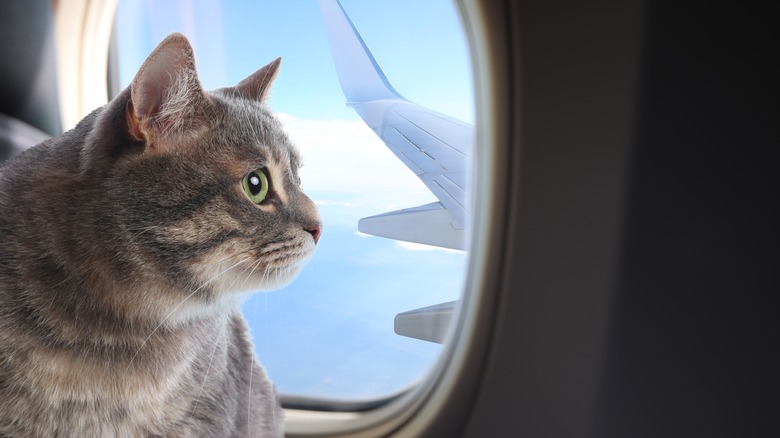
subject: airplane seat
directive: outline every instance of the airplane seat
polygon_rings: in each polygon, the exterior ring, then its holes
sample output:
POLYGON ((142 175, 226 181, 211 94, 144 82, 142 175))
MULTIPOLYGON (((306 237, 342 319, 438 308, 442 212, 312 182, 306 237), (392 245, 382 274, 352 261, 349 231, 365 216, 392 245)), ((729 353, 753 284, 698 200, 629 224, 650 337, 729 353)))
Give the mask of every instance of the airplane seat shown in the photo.
POLYGON ((53 34, 54 22, 50 0, 2 0, 0 4, 0 79, 0 162, 27 148, 62 132, 58 102, 55 51, 53 34))

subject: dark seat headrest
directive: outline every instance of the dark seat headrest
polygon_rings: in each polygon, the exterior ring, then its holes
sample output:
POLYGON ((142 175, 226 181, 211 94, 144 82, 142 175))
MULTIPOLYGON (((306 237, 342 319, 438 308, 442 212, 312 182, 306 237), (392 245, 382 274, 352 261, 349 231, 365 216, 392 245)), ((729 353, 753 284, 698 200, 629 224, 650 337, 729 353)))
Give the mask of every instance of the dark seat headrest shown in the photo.
POLYGON ((56 135, 62 132, 58 103, 55 49, 53 35, 53 16, 49 0, 2 0, 0 4, 0 79, 0 113, 23 121, 51 135, 56 135))

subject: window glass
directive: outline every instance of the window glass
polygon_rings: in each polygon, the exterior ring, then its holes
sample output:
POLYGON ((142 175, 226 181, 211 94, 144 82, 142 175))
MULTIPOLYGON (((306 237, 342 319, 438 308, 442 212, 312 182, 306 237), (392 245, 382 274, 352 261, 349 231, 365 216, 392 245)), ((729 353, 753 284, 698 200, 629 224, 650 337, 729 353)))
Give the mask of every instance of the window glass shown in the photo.
MULTIPOLYGON (((301 175, 305 191, 318 204, 325 226, 318 250, 296 280, 281 290, 253 294, 242 307, 250 326, 256 353, 283 397, 297 396, 346 401, 368 401, 394 395, 423 379, 443 349, 441 344, 395 334, 393 321, 398 313, 460 299, 468 255, 465 251, 411 243, 360 233, 357 227, 361 218, 439 201, 435 195, 389 149, 346 102, 334 66, 323 20, 316 1, 275 2, 241 1, 121 1, 117 13, 117 46, 121 88, 127 86, 150 51, 170 32, 183 32, 194 46, 200 81, 207 90, 234 84, 279 55, 284 60, 267 102, 303 153, 305 162, 301 175)), ((394 0, 378 1, 342 0, 342 5, 394 88, 409 101, 469 123, 474 123, 472 80, 464 33, 454 6, 448 0, 394 0)))

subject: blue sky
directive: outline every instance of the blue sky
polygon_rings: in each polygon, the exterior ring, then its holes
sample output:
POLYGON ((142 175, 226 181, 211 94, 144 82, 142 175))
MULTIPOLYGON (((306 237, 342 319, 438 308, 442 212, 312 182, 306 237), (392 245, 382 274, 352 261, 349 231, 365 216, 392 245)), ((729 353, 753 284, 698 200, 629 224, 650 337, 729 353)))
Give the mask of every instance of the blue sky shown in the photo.
MULTIPOLYGON (((463 253, 422 247, 357 233, 357 221, 362 217, 436 201, 423 184, 389 152, 385 146, 346 104, 330 57, 330 53, 316 0, 276 1, 122 1, 117 16, 122 87, 126 86, 153 47, 173 30, 185 34, 194 46, 200 78, 207 90, 234 84, 279 55, 284 61, 268 102, 304 154, 305 164, 301 174, 305 191, 318 205, 326 227, 318 249, 299 277, 283 290, 253 294, 243 308, 252 330, 256 352, 281 393, 353 400, 363 400, 393 394, 422 378, 441 352, 441 345, 395 335, 392 320, 397 313, 459 298, 468 257, 463 253)), ((448 0, 394 0, 378 1, 342 0, 343 5, 392 84, 406 99, 473 124, 472 80, 465 40, 455 8, 448 0)))

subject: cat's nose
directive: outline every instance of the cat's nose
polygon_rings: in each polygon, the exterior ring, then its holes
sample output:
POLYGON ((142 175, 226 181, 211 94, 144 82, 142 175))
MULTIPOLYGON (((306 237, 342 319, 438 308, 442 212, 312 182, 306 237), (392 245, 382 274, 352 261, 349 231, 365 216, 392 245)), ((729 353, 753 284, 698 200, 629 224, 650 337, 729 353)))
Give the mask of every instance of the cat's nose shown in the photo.
POLYGON ((322 228, 320 224, 315 224, 303 228, 311 234, 314 239, 316 245, 317 244, 321 234, 322 228))

